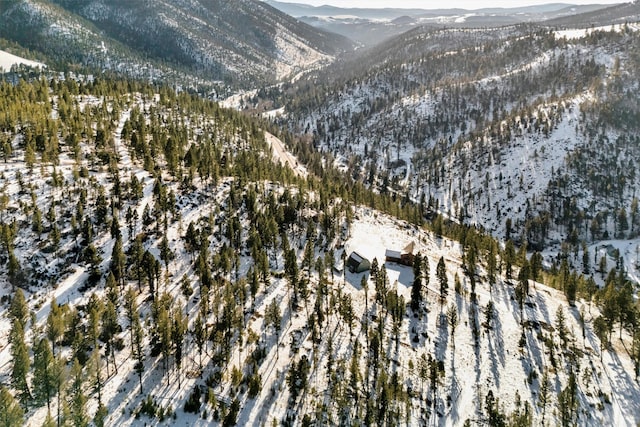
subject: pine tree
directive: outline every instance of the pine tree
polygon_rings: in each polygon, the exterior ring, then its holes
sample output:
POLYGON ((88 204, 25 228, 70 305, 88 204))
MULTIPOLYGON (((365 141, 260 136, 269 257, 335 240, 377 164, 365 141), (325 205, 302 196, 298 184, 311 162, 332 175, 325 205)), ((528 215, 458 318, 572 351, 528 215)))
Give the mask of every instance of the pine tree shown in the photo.
POLYGON ((45 338, 41 338, 36 345, 34 352, 33 369, 34 367, 33 380, 33 392, 34 398, 39 405, 46 402, 48 411, 50 412, 51 400, 55 394, 56 390, 54 376, 55 366, 55 359, 51 349, 49 341, 45 338))
POLYGON ((92 381, 98 396, 98 405, 102 407, 102 388, 103 384, 102 375, 102 361, 99 349, 99 347, 95 347, 92 352, 90 357, 89 362, 90 371, 93 377, 93 381, 92 381))
POLYGON ((497 256, 496 245, 492 240, 489 244, 489 250, 487 256, 487 276, 489 284, 490 295, 492 295, 493 286, 496 284, 497 267, 496 254, 497 256))
POLYGON ((452 348, 455 348, 455 331, 458 324, 458 315, 456 306, 454 304, 450 304, 447 311, 447 318, 449 325, 451 329, 451 336, 452 348))
POLYGON ((448 294, 448 280, 446 272, 446 267, 445 262, 443 257, 441 257, 438 262, 437 267, 436 274, 439 282, 440 290, 440 303, 441 308, 448 294))
POLYGON ((168 239, 167 238, 165 234, 160 244, 160 256, 164 263, 167 274, 168 274, 168 266, 169 262, 173 259, 173 253, 169 245, 168 239))
POLYGON ((66 366, 66 362, 60 354, 55 359, 53 367, 52 375, 51 375, 55 389, 55 393, 57 401, 57 425, 59 426, 63 424, 64 420, 63 421, 66 405, 63 394, 65 393, 64 386, 66 384, 68 373, 66 366))
POLYGON ((524 329, 524 304, 526 297, 526 292, 522 283, 518 283, 515 288, 514 290, 515 298, 518 303, 519 308, 520 312, 520 323, 523 327, 524 329))
POLYGON ((610 281, 601 292, 601 310, 603 318, 604 318, 608 333, 607 344, 610 342, 613 328, 615 323, 619 316, 620 308, 618 304, 618 293, 614 281, 610 281))
POLYGON ((559 392, 557 403, 561 426, 566 427, 576 425, 578 412, 579 403, 577 393, 577 386, 574 372, 570 372, 568 382, 565 388, 559 392))
POLYGON ((273 327, 276 333, 277 338, 276 345, 276 350, 279 346, 279 333, 280 335, 282 316, 281 318, 280 308, 277 303, 275 297, 267 307, 265 315, 265 325, 273 327))
POLYGON ((349 371, 349 379, 350 393, 355 403, 356 407, 358 406, 359 396, 359 392, 361 376, 360 372, 359 363, 359 346, 356 340, 354 347, 351 359, 349 371))
POLYGON ((103 303, 96 293, 94 293, 89 297, 89 301, 87 305, 88 319, 87 337, 94 349, 99 347, 98 342, 100 334, 100 324, 102 317, 102 313, 104 309, 103 303))
POLYGON ((100 338, 105 344, 105 358, 107 362, 107 375, 109 375, 109 356, 112 357, 115 371, 117 374, 117 365, 115 359, 115 346, 114 339, 116 334, 120 332, 121 329, 119 324, 115 305, 108 299, 104 303, 104 310, 102 314, 101 331, 100 338))
POLYGON ((107 276, 105 285, 106 291, 106 295, 109 300, 114 306, 118 307, 119 294, 118 285, 114 274, 110 271, 107 276))
POLYGON ((541 253, 536 251, 531 257, 530 262, 530 271, 531 279, 535 281, 540 281, 541 272, 543 271, 543 258, 541 253))
POLYGON ((195 342, 198 349, 199 359, 199 368, 202 369, 202 355, 206 341, 206 328, 204 322, 202 313, 199 313, 194 323, 194 328, 192 332, 193 337, 195 342))
POLYGON ((35 233, 39 235, 41 234, 43 230, 42 219, 42 215, 40 209, 36 206, 35 205, 32 220, 32 229, 35 233))
POLYGON ((108 410, 104 405, 100 404, 99 404, 93 419, 94 425, 97 427, 104 427, 105 425, 105 420, 108 415, 108 410))
POLYGON ((141 325, 139 315, 138 313, 134 318, 132 329, 133 333, 133 355, 136 362, 135 365, 135 371, 138 375, 140 388, 140 394, 144 393, 143 392, 142 383, 142 375, 144 372, 144 351, 143 346, 144 332, 141 325))
POLYGON ((155 331, 157 339, 159 340, 163 357, 163 364, 164 372, 168 373, 168 367, 169 357, 171 353, 171 322, 169 308, 172 300, 169 294, 164 293, 155 303, 155 318, 156 326, 155 331))
POLYGON ((515 410, 509 415, 508 420, 506 424, 512 427, 531 427, 533 424, 532 413, 532 409, 530 404, 528 401, 522 404, 521 398, 518 391, 516 389, 516 395, 515 410))
POLYGON ((125 275, 126 261, 125 256, 123 251, 122 240, 121 236, 119 234, 116 238, 112 251, 110 267, 110 271, 113 275, 115 279, 120 285, 123 288, 125 284, 125 275))
POLYGON ((83 369, 78 360, 75 358, 70 371, 70 383, 67 391, 69 400, 70 420, 74 427, 87 427, 89 423, 88 417, 86 411, 87 398, 83 391, 84 381, 84 374, 83 369))
POLYGON ((484 327, 489 331, 492 327, 493 320, 495 316, 495 308, 494 304, 492 300, 490 300, 487 304, 484 311, 485 319, 484 327))
POLYGON ((156 268, 157 266, 155 257, 148 251, 145 251, 143 256, 141 260, 141 265, 140 267, 146 274, 147 279, 149 287, 149 292, 152 297, 152 299, 156 299, 158 289, 157 288, 155 279, 157 275, 156 268))
POLYGON ((125 293, 125 299, 124 303, 127 320, 129 325, 131 346, 132 346, 132 353, 133 351, 133 325, 135 318, 138 314, 137 310, 138 310, 136 299, 136 294, 132 287, 128 287, 125 293))
POLYGON ((422 260, 422 277, 424 294, 423 296, 426 301, 427 295, 427 289, 429 286, 429 281, 431 277, 431 267, 429 267, 429 259, 425 256, 422 260))
POLYGON ((548 375, 548 371, 545 369, 541 380, 539 389, 537 405, 542 411, 542 418, 541 423, 544 427, 545 423, 546 409, 550 401, 551 384, 548 375))
POLYGON ((27 321, 29 316, 29 312, 22 289, 18 288, 15 292, 11 300, 11 304, 9 309, 9 313, 12 319, 14 319, 19 322, 24 332, 27 325, 27 321))
POLYGON ((485 399, 485 405, 488 421, 489 426, 496 427, 506 427, 506 421, 504 413, 501 412, 500 408, 499 401, 494 395, 493 390, 489 390, 485 399))
POLYGON ((46 326, 46 330, 47 336, 50 341, 52 345, 52 350, 55 356, 56 344, 61 338, 64 332, 64 322, 62 310, 54 297, 50 304, 50 310, 49 314, 47 318, 46 326))
POLYGON ((174 355, 176 366, 178 373, 178 388, 181 388, 181 371, 183 356, 183 346, 185 334, 187 330, 188 319, 184 317, 182 305, 179 302, 173 313, 173 319, 171 331, 171 337, 174 349, 174 355))
POLYGON ((376 300, 386 308, 386 301, 388 290, 388 281, 389 281, 385 265, 382 265, 376 277, 375 287, 376 289, 376 300))
POLYGON ((593 326, 594 332, 598 338, 600 342, 600 358, 602 362, 603 353, 605 348, 608 348, 608 338, 609 328, 608 324, 606 320, 603 316, 598 316, 593 322, 593 326))
POLYGON ((16 427, 24 425, 24 412, 22 408, 4 385, 0 385, 0 427, 16 427))
POLYGON ((515 263, 516 257, 515 248, 513 243, 510 239, 506 243, 504 252, 503 259, 505 266, 505 275, 508 280, 512 280, 513 268, 513 264, 515 263))
POLYGON ((411 295, 411 309, 415 312, 419 309, 420 305, 423 300, 423 294, 422 271, 422 258, 419 252, 415 257, 413 266, 414 278, 412 286, 411 295))
MULTIPOLYGON (((369 298, 368 291, 369 287, 368 283, 368 279, 365 274, 361 279, 361 287, 364 291, 365 307, 364 323, 363 327, 364 329, 367 346, 369 345, 369 309, 368 304, 369 298)), ((320 302, 318 297, 316 304, 322 303, 320 302)), ((321 313, 321 310, 318 311, 321 313)))
POLYGON ((48 412, 44 422, 43 421, 42 427, 56 427, 56 423, 51 413, 49 412, 48 412))
POLYGON ((566 328, 565 317, 564 312, 562 306, 558 306, 556 313, 556 320, 555 324, 556 330, 560 339, 561 339, 563 348, 567 348, 567 334, 568 332, 566 328))
POLYGON ((25 341, 25 335, 20 322, 16 320, 14 320, 12 329, 10 333, 10 339, 12 360, 11 371, 11 384, 18 393, 20 400, 24 403, 28 402, 31 398, 31 394, 28 386, 27 377, 30 370, 31 362, 29 356, 29 350, 25 341))
POLYGON ((127 265, 133 266, 135 272, 135 276, 138 282, 138 287, 141 291, 142 282, 144 275, 143 264, 143 260, 145 253, 142 239, 142 235, 137 235, 128 250, 127 255, 127 265))

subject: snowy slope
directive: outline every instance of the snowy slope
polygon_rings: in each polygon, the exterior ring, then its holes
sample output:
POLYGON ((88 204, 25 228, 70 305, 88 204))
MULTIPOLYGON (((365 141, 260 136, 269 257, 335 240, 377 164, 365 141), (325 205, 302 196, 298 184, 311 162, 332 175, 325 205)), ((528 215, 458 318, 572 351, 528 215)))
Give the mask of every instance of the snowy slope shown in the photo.
POLYGON ((0 70, 8 71, 14 65, 19 65, 21 64, 33 67, 45 67, 45 65, 41 63, 34 61, 28 60, 1 50, 0 51, 0 70))
MULTIPOLYGON (((9 131, 12 154, 0 166, 0 187, 9 200, 1 218, 2 224, 18 224, 14 252, 27 278, 20 284, 35 315, 26 335, 30 344, 47 322, 52 296, 67 309, 78 310, 82 326, 88 326, 87 305, 93 295, 104 299, 108 294, 105 282, 116 240, 106 223, 117 218, 125 252, 134 246, 136 235, 160 267, 158 289, 174 310, 180 307, 192 332, 206 295, 211 305, 204 310, 206 327, 211 332, 200 353, 193 332, 186 334, 182 367, 178 368, 175 355, 153 354, 154 308, 147 278, 139 285, 131 266, 123 288, 133 288, 145 334, 141 394, 122 296, 117 294, 120 331, 115 334, 124 344, 114 352, 117 369, 103 365, 101 398, 108 410, 106 425, 219 425, 236 405, 237 425, 300 424, 307 418, 332 425, 344 420, 365 423, 368 402, 383 402, 389 424, 450 426, 486 422, 486 399, 491 393, 499 402, 498 409, 508 415, 528 404, 534 425, 559 424, 558 394, 568 386, 570 371, 575 372, 578 425, 633 425, 640 421, 640 392, 629 350, 634 338, 615 324, 611 349, 602 351, 592 323, 600 313, 596 305, 580 299, 571 307, 561 292, 531 280, 523 314, 517 304, 515 280, 499 273, 495 285, 489 287, 484 250, 478 258, 474 301, 471 281, 463 266, 468 250, 455 241, 367 207, 349 205, 336 197, 327 198, 316 180, 287 185, 262 177, 254 182, 247 179, 248 170, 234 170, 244 156, 272 171, 286 165, 297 167, 287 176, 313 179, 279 139, 204 101, 155 93, 147 87, 144 93, 126 93, 115 98, 93 93, 59 95, 48 102, 33 102, 26 111, 39 108, 62 129, 69 114, 60 107, 64 102, 87 121, 87 134, 81 137, 77 153, 61 138, 58 164, 41 161, 40 152, 33 168, 27 163, 22 124, 9 131), (423 312, 414 312, 409 305, 414 269, 385 261, 385 250, 401 250, 411 243, 426 259, 430 271, 423 312), (156 146, 153 168, 131 129, 145 129, 138 120, 154 129, 140 132, 149 141, 166 141, 169 130, 178 130, 185 142, 185 151, 194 147, 204 149, 192 157, 185 152, 178 156, 182 177, 172 174, 167 153, 156 146), (369 272, 355 274, 344 268, 343 260, 354 250, 387 270, 380 290, 369 272), (135 176, 140 195, 121 197, 119 209, 107 209, 104 224, 95 220, 101 193, 110 199, 117 189, 115 176, 124 194, 131 194, 135 176), (207 165, 219 168, 216 178, 205 178, 193 163, 209 151, 225 153, 207 165), (99 278, 94 286, 88 283, 92 267, 83 249, 85 232, 97 250, 99 278), (251 297, 248 283, 263 251, 268 272, 251 297), (294 304, 288 266, 292 256, 305 291, 294 304), (188 249, 186 235, 190 225, 203 234, 201 257, 188 249), (156 211, 162 191, 174 196, 169 212, 146 215, 147 207, 156 211), (196 413, 185 413, 185 404, 196 388, 208 396, 208 402, 201 398, 196 413), (540 383, 545 371, 550 379, 550 402, 539 406, 540 383), (449 292, 442 300, 436 271, 442 258, 449 292), (104 118, 105 152, 97 149, 97 117, 104 118), (149 397, 163 413, 149 416, 139 412, 149 397), (203 265, 210 269, 214 286, 205 293, 201 278, 203 265), (564 312, 566 334, 558 331, 558 310, 564 312), (52 226, 62 229, 58 247, 52 243, 52 226), (282 316, 273 323, 269 310, 273 301, 282 316), (173 258, 161 262, 165 237, 173 258), (42 231, 34 228, 36 207, 42 214, 42 231), (445 314, 456 312, 455 334, 445 314), (491 301, 495 309, 489 323, 484 312, 491 301), (106 154, 116 167, 98 160, 106 154), (127 220, 127 211, 135 212, 137 220, 127 220), (193 290, 184 292, 183 277, 193 290), (260 384, 250 396, 252 380, 260 384), (424 371, 434 370, 433 382, 424 371), (78 214, 83 226, 73 225, 78 214)), ((508 182, 520 178, 505 171, 521 170, 524 186, 538 193, 545 185, 533 177, 546 177, 561 164, 565 151, 578 143, 574 124, 586 95, 539 106, 535 118, 557 116, 547 138, 528 129, 535 121, 514 120, 523 132, 506 146, 502 162, 495 159, 486 170, 469 169, 469 174, 451 183, 451 189, 489 177, 490 199, 510 204, 508 182)), ((0 268, 0 381, 9 385, 11 356, 8 296, 14 293, 6 265, 0 268)), ((47 416, 46 406, 33 406, 26 412, 26 425, 41 425, 47 416)), ((479 205, 466 204, 476 221, 500 227, 479 205)), ((633 266, 634 243, 611 242, 625 257, 625 267, 633 266)), ((87 414, 92 418, 98 409, 97 391, 87 382, 87 414)), ((442 192, 442 210, 455 210, 452 192, 442 192)), ((69 359, 75 349, 63 343, 58 350, 69 359)), ((601 258, 608 248, 588 247, 601 258)), ((457 169, 455 156, 449 158, 448 168, 457 169)), ((458 156, 475 147, 470 143, 459 150, 458 156)), ((414 169, 407 167, 404 177, 411 176, 414 169)), ((486 196, 470 192, 479 201, 486 196)))
MULTIPOLYGON (((497 30, 416 30, 386 43, 355 60, 338 63, 324 73, 308 76, 306 84, 299 84, 299 98, 289 104, 278 121, 312 137, 317 148, 333 154, 338 167, 380 192, 390 191, 426 205, 452 219, 480 226, 504 240, 507 218, 513 223, 510 238, 525 240, 530 221, 549 213, 554 224, 543 238, 530 239, 531 248, 539 249, 551 242, 564 242, 572 231, 570 226, 558 223, 563 198, 573 198, 585 221, 625 207, 627 214, 639 184, 635 176, 618 177, 623 194, 618 201, 593 193, 594 181, 587 182, 586 171, 579 166, 588 158, 590 174, 607 167, 627 175, 637 158, 635 151, 619 152, 616 168, 604 164, 614 162, 613 155, 599 154, 607 142, 622 146, 625 135, 634 135, 637 107, 633 101, 637 86, 637 23, 589 28, 533 31, 523 27, 508 27, 497 30), (318 93, 310 79, 324 81, 330 89, 318 93), (621 109, 619 122, 610 112, 612 106, 621 109), (571 190, 557 189, 568 178, 571 190)), ((600 225, 610 236, 615 229, 611 221, 600 225)), ((591 240, 591 235, 578 227, 578 239, 591 240)))
POLYGON ((246 0, 230 4, 225 1, 175 1, 115 2, 100 0, 81 2, 66 0, 26 0, 12 3, 0 12, 0 17, 6 25, 0 26, 0 36, 61 62, 106 69, 130 76, 168 81, 174 84, 209 87, 225 84, 235 88, 252 88, 260 84, 271 84, 309 68, 330 63, 341 52, 351 49, 352 43, 343 37, 310 27, 260 1, 246 0))

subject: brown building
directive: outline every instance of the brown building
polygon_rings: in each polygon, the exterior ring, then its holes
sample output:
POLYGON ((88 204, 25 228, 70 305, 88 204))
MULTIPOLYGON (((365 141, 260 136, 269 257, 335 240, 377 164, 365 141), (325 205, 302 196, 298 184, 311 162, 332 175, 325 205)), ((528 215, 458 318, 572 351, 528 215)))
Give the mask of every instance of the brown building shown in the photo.
POLYGON ((402 251, 392 250, 386 250, 385 257, 386 262, 390 262, 408 266, 413 266, 414 256, 415 243, 411 241, 402 251))

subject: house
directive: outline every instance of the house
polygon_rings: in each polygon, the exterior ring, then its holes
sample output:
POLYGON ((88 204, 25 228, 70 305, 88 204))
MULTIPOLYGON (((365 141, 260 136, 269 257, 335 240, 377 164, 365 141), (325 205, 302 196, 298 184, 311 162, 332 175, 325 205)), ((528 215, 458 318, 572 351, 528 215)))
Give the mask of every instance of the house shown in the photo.
POLYGON ((385 253, 385 258, 386 262, 391 262, 400 264, 401 262, 402 264, 402 253, 399 251, 387 249, 385 253))
POLYGON ((353 273, 361 273, 370 269, 371 267, 371 262, 356 252, 352 252, 346 262, 346 267, 353 273))
POLYGON ((390 262, 404 265, 409 266, 413 266, 415 245, 414 241, 409 244, 402 251, 392 250, 386 250, 385 254, 385 258, 386 262, 390 262))

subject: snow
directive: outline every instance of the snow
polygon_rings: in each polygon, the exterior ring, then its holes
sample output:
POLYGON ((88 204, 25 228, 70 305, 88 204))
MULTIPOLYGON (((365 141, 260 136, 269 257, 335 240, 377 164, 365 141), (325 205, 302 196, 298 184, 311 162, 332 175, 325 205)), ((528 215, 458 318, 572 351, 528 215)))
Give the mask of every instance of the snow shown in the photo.
MULTIPOLYGON (((425 424, 427 391, 410 367, 423 355, 433 355, 445 365, 443 382, 433 407, 442 414, 428 420, 430 425, 453 426, 478 417, 488 390, 492 390, 508 412, 514 409, 515 392, 532 405, 535 426, 541 423, 542 410, 536 406, 537 380, 527 381, 533 371, 539 378, 545 369, 552 371, 553 396, 567 384, 568 348, 556 346, 557 367, 551 369, 545 338, 559 342, 553 328, 557 309, 564 309, 572 342, 580 351, 579 399, 586 413, 581 413, 580 425, 635 425, 640 419, 640 389, 634 378, 633 365, 626 351, 633 339, 625 333, 613 340, 614 351, 599 352, 600 344, 589 323, 599 312, 587 302, 579 300, 574 308, 568 305, 563 294, 540 283, 532 283, 523 317, 514 301, 514 285, 503 277, 491 289, 481 267, 476 289, 478 304, 470 300, 471 284, 462 267, 463 248, 457 243, 368 208, 354 207, 354 221, 346 230, 343 243, 345 253, 355 252, 386 267, 390 287, 409 302, 413 280, 413 268, 386 262, 384 255, 415 241, 415 251, 425 256, 431 271, 425 313, 420 316, 405 308, 397 346, 388 345, 389 370, 400 373, 404 385, 411 383, 416 395, 408 425, 425 424), (450 292, 441 305, 435 271, 440 258, 446 262, 450 292), (479 345, 475 344, 472 323, 482 323, 482 311, 490 300, 496 309, 492 328, 480 327, 479 345), (455 336, 440 314, 450 306, 460 314, 455 336), (611 403, 597 409, 599 391, 611 397, 611 403), (586 313, 587 327, 581 340, 579 313, 586 313), (452 289, 457 277, 462 282, 458 293, 452 289), (527 339, 522 347, 518 346, 522 332, 527 339), (523 318, 532 326, 521 328, 523 318)), ((259 368, 263 387, 255 400, 242 395, 239 425, 263 425, 286 416, 289 394, 285 381, 288 368, 303 355, 316 359, 309 380, 314 385, 297 407, 301 413, 313 413, 327 388, 326 341, 316 347, 307 332, 305 311, 287 307, 289 291, 286 280, 274 277, 257 298, 255 314, 246 317, 245 331, 256 331, 268 354, 259 368), (264 323, 264 310, 274 299, 282 309, 284 327, 278 338, 264 323), (295 340, 300 341, 299 349, 293 349, 295 340)), ((537 195, 544 191, 553 169, 557 170, 579 141, 575 128, 582 104, 593 98, 589 92, 552 104, 543 104, 534 114, 543 117, 562 105, 565 113, 548 137, 527 133, 516 138, 501 161, 489 157, 488 167, 470 170, 466 176, 450 176, 452 189, 471 183, 471 192, 478 190, 485 176, 489 176, 486 194, 477 193, 477 203, 467 203, 472 221, 500 235, 505 217, 493 215, 493 202, 512 210, 524 203, 525 191, 516 191, 516 181, 522 174, 522 187, 537 195), (481 207, 483 196, 493 201, 481 207), (513 182, 514 195, 506 182, 513 182)), ((233 178, 223 178, 215 185, 206 186, 196 178, 195 190, 179 195, 179 221, 172 221, 165 234, 177 256, 170 264, 165 286, 175 302, 183 302, 192 319, 196 306, 193 299, 184 300, 179 291, 178 280, 184 275, 195 281, 190 258, 179 244, 187 224, 214 219, 213 209, 223 209, 233 178)), ((374 316, 381 318, 384 310, 375 303, 371 284, 367 295, 361 284, 371 272, 356 274, 345 270, 331 279, 331 295, 351 295, 357 320, 352 334, 337 313, 329 316, 322 337, 332 336, 335 358, 348 360, 356 341, 364 347, 364 324, 374 316)), ((191 340, 187 346, 183 373, 169 372, 167 384, 158 358, 147 358, 143 382, 146 394, 177 411, 176 425, 210 425, 213 421, 181 411, 192 387, 204 381, 188 373, 196 371, 197 352, 191 340), (184 375, 183 387, 177 387, 177 375, 184 375)), ((153 421, 131 417, 131 411, 140 404, 129 348, 117 354, 118 371, 106 377, 102 396, 109 405, 108 425, 141 426, 153 421)), ((120 115, 113 121, 113 139, 121 176, 135 175, 143 183, 143 199, 133 205, 141 218, 144 205, 152 204, 153 177, 131 158, 127 144, 120 136, 133 108, 156 106, 160 97, 144 100, 137 94, 119 106, 120 115)), ((49 302, 54 295, 60 303, 83 304, 88 296, 79 289, 88 275, 86 266, 74 262, 55 287, 33 290, 27 296, 41 327, 50 309, 49 302)), ((610 241, 589 247, 590 252, 605 257, 608 244, 621 251, 630 277, 637 282, 640 239, 631 241, 610 241)), ((292 168, 300 178, 309 173, 277 137, 265 131, 265 138, 272 151, 273 159, 292 168)), ((15 173, 26 168, 20 152, 0 167, 9 195, 21 202, 15 173)), ((234 345, 223 383, 214 392, 222 400, 234 395, 228 380, 231 366, 240 366, 252 347, 234 345)), ((56 189, 47 188, 44 172, 29 174, 43 212, 56 189)), ((7 340, 9 321, 3 316, 0 320, 0 372, 6 377, 10 355, 7 340)), ((42 256, 45 268, 57 266, 56 256, 40 254, 34 241, 16 248, 21 260, 42 256)), ((106 257, 101 266, 104 272, 114 243, 106 231, 98 234, 93 241, 106 257)), ((432 191, 441 201, 442 210, 453 213, 457 208, 451 190, 432 191)), ((87 95, 77 102, 82 111, 102 104, 104 99, 87 95)), ((408 164, 402 178, 409 184, 412 173, 410 149, 398 156, 408 164)), ((70 181, 74 163, 64 155, 59 169, 70 181)), ((43 408, 29 412, 29 424, 40 425, 46 413, 43 408)), ((90 180, 110 188, 106 173, 97 168, 90 180)), ((436 99, 402 99, 404 103, 414 102, 427 112, 436 99)), ((526 71, 545 61, 545 55, 513 72, 526 71)), ((250 266, 249 257, 242 255, 240 271, 241 278, 250 266)), ((449 157, 446 164, 448 170, 456 170, 456 157, 449 157)), ((318 274, 309 271, 310 289, 318 282, 318 274)), ((159 251, 157 241, 152 241, 147 248, 156 255, 159 251)), ((94 395, 89 401, 90 414, 96 411, 97 403, 94 395)), ((298 236, 293 247, 303 248, 305 240, 298 236)), ((381 327, 389 337, 393 330, 387 322, 381 327)), ((500 83, 500 75, 495 78, 478 84, 500 83)), ((459 151, 473 154, 470 143, 459 151)), ((239 97, 228 101, 230 106, 240 105, 239 97)), ((547 422, 552 419, 552 404, 547 409, 547 422)), ((283 190, 275 184, 264 192, 283 190)), ((132 237, 124 230, 123 238, 128 243, 132 237)), ((1 292, 6 295, 10 290, 5 282, 1 292)), ((119 335, 127 342, 127 332, 119 335)), ((122 209, 119 223, 124 224, 122 209)), ((143 294, 138 302, 145 305, 143 294)), ((175 190, 178 183, 168 183, 175 190)), ((314 256, 323 255, 318 248, 314 256)))
POLYGON ((279 28, 275 38, 275 44, 278 51, 278 60, 275 64, 275 73, 278 80, 290 77, 304 70, 312 68, 321 64, 326 64, 330 62, 334 59, 332 56, 322 53, 310 47, 300 38, 286 30, 279 28))
MULTIPOLYGON (((499 283, 491 293, 485 283, 477 286, 479 318, 487 302, 492 299, 497 314, 493 329, 488 331, 483 329, 479 349, 475 351, 467 315, 461 314, 472 308, 466 297, 450 292, 445 305, 454 304, 459 312, 460 324, 456 330, 455 348, 451 348, 446 335, 438 334, 437 296, 438 290, 434 275, 436 262, 442 255, 448 266, 449 284, 453 283, 453 273, 459 273, 467 293, 469 284, 460 269, 461 248, 457 242, 435 238, 412 227, 395 221, 368 209, 358 209, 347 248, 360 250, 364 255, 381 260, 386 248, 397 247, 413 239, 417 242, 416 250, 427 256, 430 266, 429 307, 433 307, 427 317, 428 340, 416 344, 403 339, 398 360, 404 361, 402 368, 407 369, 406 363, 434 345, 433 352, 445 357, 446 372, 445 387, 448 393, 459 392, 452 405, 437 425, 449 426, 460 425, 466 418, 476 418, 475 410, 482 405, 478 390, 491 388, 502 403, 507 405, 506 411, 512 410, 513 395, 518 391, 522 399, 533 403, 534 425, 540 422, 541 410, 535 406, 535 387, 530 389, 523 385, 531 368, 541 376, 547 364, 544 359, 548 351, 540 340, 535 328, 526 330, 527 344, 521 351, 517 345, 521 332, 519 312, 513 298, 513 288, 506 282, 499 283)), ((610 425, 634 425, 640 418, 638 403, 640 389, 632 379, 633 365, 624 352, 612 353, 604 351, 604 363, 600 365, 597 339, 588 325, 586 333, 587 344, 581 365, 593 367, 594 382, 603 392, 615 397, 610 407, 606 406, 603 412, 593 411, 587 419, 581 417, 580 425, 596 425, 603 422, 610 425), (598 372, 606 376, 595 376, 598 372)), ((575 336, 575 344, 580 345, 578 315, 581 309, 587 312, 587 322, 596 316, 597 310, 581 301, 575 309, 568 306, 561 292, 537 283, 530 287, 528 300, 532 305, 526 307, 525 318, 533 324, 554 325, 556 312, 560 306, 564 309, 568 328, 575 336)), ((413 276, 411 268, 386 263, 389 280, 408 301, 410 297, 410 287, 413 276)), ((347 274, 347 281, 353 285, 354 296, 362 292, 359 287, 359 275, 347 274)), ((567 378, 561 367, 556 373, 562 384, 567 378)), ((588 390, 595 385, 582 384, 588 390)), ((418 419, 412 419, 412 424, 418 424, 418 419)), ((555 384, 554 392, 560 389, 555 384)), ((547 417, 552 412, 547 408, 547 417)))
POLYGON ((401 257, 401 252, 399 251, 392 250, 388 249, 387 251, 386 249, 385 256, 387 258, 391 258, 400 259, 401 257))
POLYGON ((244 104, 247 99, 257 96, 257 90, 253 90, 251 91, 245 91, 234 94, 230 96, 221 102, 220 103, 221 107, 233 109, 240 110, 244 104))
POLYGON ((278 138, 269 132, 265 132, 265 138, 267 142, 271 147, 273 152, 273 158, 278 161, 283 165, 287 166, 292 169, 295 174, 301 177, 306 177, 308 174, 306 167, 296 159, 294 155, 287 150, 283 142, 278 138))
POLYGON ((281 107, 281 108, 268 111, 267 111, 261 114, 263 118, 272 119, 282 116, 285 112, 285 107, 281 107))
MULTIPOLYGON (((576 131, 575 125, 579 119, 581 104, 593 98, 588 93, 565 101, 565 113, 560 123, 550 133, 548 137, 540 134, 523 132, 521 137, 516 137, 502 155, 498 163, 489 152, 485 157, 476 156, 477 164, 486 164, 486 167, 471 169, 466 176, 454 176, 451 187, 425 188, 440 199, 442 212, 456 217, 461 204, 454 202, 453 193, 462 185, 472 184, 467 189, 473 200, 465 203, 465 207, 469 213, 471 223, 480 225, 496 236, 503 236, 506 217, 521 218, 525 213, 521 208, 526 205, 526 199, 535 194, 541 195, 548 186, 552 171, 556 171, 565 163, 565 157, 577 147, 581 140, 576 131), (483 184, 488 175, 488 187, 483 190, 483 184), (496 215, 496 207, 500 208, 502 215, 496 215)), ((451 157, 447 165, 447 170, 454 170, 458 157, 451 157)), ((550 105, 538 112, 543 115, 545 110, 554 107, 550 105)), ((465 155, 471 155, 472 151, 468 147, 465 155)))
POLYGON ((4 71, 6 72, 10 70, 13 65, 24 65, 34 67, 40 67, 44 68, 47 66, 42 63, 25 59, 7 52, 0 50, 0 72, 4 71))
POLYGON ((631 23, 629 24, 619 24, 603 26, 588 28, 578 28, 562 30, 558 30, 554 32, 557 39, 564 38, 569 40, 573 40, 583 38, 593 33, 598 31, 611 32, 621 32, 626 29, 633 31, 638 31, 640 28, 640 24, 636 23, 631 23))
POLYGON ((465 23, 468 19, 472 17, 477 16, 475 13, 469 13, 461 16, 453 17, 455 23, 465 23))
POLYGON ((352 252, 350 256, 351 260, 352 259, 359 264, 360 263, 364 260, 364 258, 356 252, 352 252))

